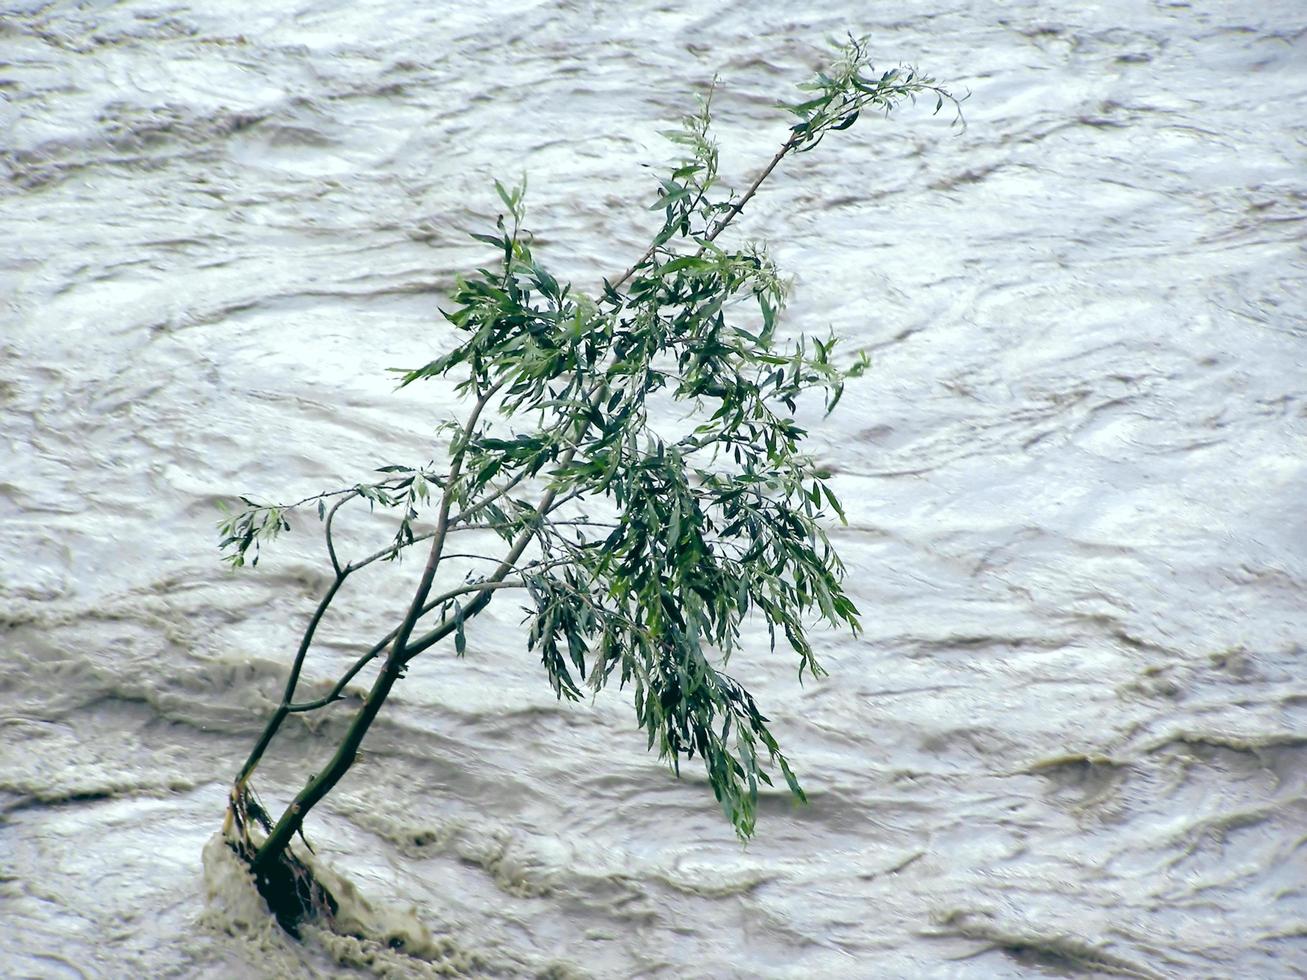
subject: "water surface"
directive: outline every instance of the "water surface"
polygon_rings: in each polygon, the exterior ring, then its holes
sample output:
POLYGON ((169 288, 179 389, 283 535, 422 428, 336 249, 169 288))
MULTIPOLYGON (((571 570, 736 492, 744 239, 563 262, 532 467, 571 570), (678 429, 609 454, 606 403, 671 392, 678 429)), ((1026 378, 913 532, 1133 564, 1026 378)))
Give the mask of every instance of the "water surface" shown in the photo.
MULTIPOLYGON (((1303 667, 1307 418, 1306 216, 1307 12, 1293 2, 947 5, 588 2, 263 4, 10 3, 0 19, 0 222, 0 610, 5 668, 0 680, 0 972, 16 976, 535 975, 617 977, 1285 977, 1307 972, 1307 683, 1303 667), (374 466, 439 457, 434 425, 459 407, 453 392, 430 384, 396 393, 385 368, 422 363, 451 340, 438 312, 455 274, 489 259, 466 235, 494 220, 493 178, 527 174, 539 255, 587 288, 630 264, 653 226, 650 165, 669 157, 658 135, 717 72, 724 168, 741 186, 784 136, 773 102, 822 61, 827 37, 866 32, 886 65, 912 60, 971 97, 963 135, 924 107, 860 124, 782 170, 742 221, 741 234, 767 239, 795 284, 788 329, 841 333, 874 364, 830 420, 806 410, 814 450, 836 473, 851 525, 836 531, 867 632, 819 638, 828 678, 798 686, 794 664, 756 636, 733 670, 751 682, 811 794, 808 808, 768 794, 756 840, 742 849, 696 773, 677 782, 647 753, 622 694, 559 706, 519 634, 513 603, 497 602, 477 623, 466 658, 424 657, 369 737, 363 762, 309 824, 321 860, 359 892, 349 905, 367 939, 280 937, 211 840, 230 780, 279 693, 287 661, 328 570, 308 520, 252 570, 229 572, 215 551, 215 502, 246 491, 281 500, 360 479, 374 466)), ((307 673, 319 685, 391 625, 417 569, 409 562, 348 593, 307 673)), ((344 709, 289 728, 257 782, 270 805, 294 792, 344 727, 344 709)), ((359 514, 347 531, 360 549, 386 533, 359 514)))

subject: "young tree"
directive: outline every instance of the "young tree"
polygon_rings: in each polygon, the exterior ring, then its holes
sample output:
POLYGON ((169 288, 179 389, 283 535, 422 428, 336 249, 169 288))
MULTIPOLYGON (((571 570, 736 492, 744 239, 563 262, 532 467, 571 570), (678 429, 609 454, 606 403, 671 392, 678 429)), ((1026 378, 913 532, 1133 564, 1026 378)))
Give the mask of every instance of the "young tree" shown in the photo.
POLYGON ((287 506, 251 502, 221 521, 222 547, 233 566, 257 562, 259 546, 289 527, 288 512, 315 505, 334 577, 305 628, 280 701, 230 790, 225 834, 283 924, 293 929, 304 914, 335 907, 289 846, 308 815, 348 771, 370 726, 412 659, 448 639, 462 656, 470 624, 501 591, 517 591, 528 612, 527 647, 538 655, 556 696, 572 700, 613 680, 632 691, 637 723, 676 773, 682 760, 700 757, 716 798, 741 839, 753 834, 759 785, 774 764, 798 799, 804 794, 751 694, 724 669, 751 611, 797 654, 799 675, 822 673, 805 633, 805 617, 858 630, 857 611, 841 587, 843 568, 822 527, 829 511, 844 515, 818 464, 799 450, 804 432, 791 417, 801 396, 816 388, 834 410, 846 379, 861 372, 865 359, 837 367, 832 339, 775 340, 786 288, 761 245, 722 245, 722 236, 783 159, 812 149, 870 109, 888 112, 904 100, 931 93, 937 112, 952 95, 913 68, 873 72, 865 43, 851 38, 832 67, 801 87, 803 100, 782 106, 796 118, 777 151, 742 194, 720 187, 717 147, 710 133, 711 92, 669 137, 683 157, 660 183, 661 228, 636 262, 591 298, 558 281, 536 260, 523 224, 523 189, 495 185, 506 211, 493 234, 473 236, 495 251, 496 263, 457 281, 447 318, 463 335, 453 350, 401 376, 401 387, 428 378, 453 378, 472 403, 461 423, 449 422, 449 460, 444 467, 385 466, 381 480, 323 493, 287 506), (419 584, 398 622, 318 698, 295 700, 301 672, 323 616, 346 582, 369 565, 398 558, 421 543, 427 554, 419 584), (292 714, 329 710, 369 667, 375 667, 369 690, 334 754, 275 821, 257 802, 249 780, 282 724, 292 714), (338 554, 332 524, 354 500, 398 512, 399 530, 387 548, 349 561, 338 554), (673 403, 683 412, 674 432, 660 432, 649 422, 651 401, 673 403), (453 536, 476 543, 457 552, 480 567, 450 582, 453 536))

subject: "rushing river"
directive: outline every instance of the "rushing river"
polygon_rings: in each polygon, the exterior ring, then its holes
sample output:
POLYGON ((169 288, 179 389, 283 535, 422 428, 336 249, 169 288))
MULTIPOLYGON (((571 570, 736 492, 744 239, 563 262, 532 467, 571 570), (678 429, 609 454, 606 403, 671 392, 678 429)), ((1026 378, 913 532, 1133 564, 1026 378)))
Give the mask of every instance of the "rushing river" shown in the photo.
MULTIPOLYGON (((0 10, 0 732, 0 974, 9 977, 535 976, 652 977, 1299 977, 1307 973, 1307 274, 1307 8, 1299 0, 985 4, 818 2, 161 3, 7 3, 0 10), (627 266, 653 228, 651 171, 671 153, 658 135, 718 72, 723 169, 741 186, 780 142, 786 123, 773 108, 845 32, 867 33, 884 63, 915 62, 970 98, 962 133, 926 105, 863 121, 780 170, 742 220, 741 233, 768 240, 794 288, 787 329, 839 333, 873 358, 832 419, 804 410, 814 452, 834 469, 851 525, 835 530, 866 632, 818 636, 827 678, 798 685, 793 662, 755 633, 733 669, 757 693, 812 796, 804 809, 768 792, 754 842, 740 846, 693 763, 679 783, 645 749, 626 693, 560 706, 520 634, 514 603, 500 600, 475 624, 465 661, 439 651, 417 663, 369 737, 361 763, 307 825, 321 863, 337 874, 359 937, 279 934, 213 839, 229 782, 271 709, 302 626, 329 577, 313 518, 240 572, 218 562, 215 503, 243 492, 283 500, 442 454, 434 426, 460 406, 439 384, 396 390, 386 368, 421 364, 451 341, 438 311, 457 272, 491 261, 467 234, 494 222, 493 178, 530 177, 529 222, 545 262, 588 289, 627 266)), ((305 682, 319 687, 393 622, 417 563, 379 567, 326 623, 305 682)), ((298 789, 350 715, 341 707, 288 728, 256 780, 270 805, 298 789)), ((351 548, 386 535, 361 510, 344 521, 351 548)))

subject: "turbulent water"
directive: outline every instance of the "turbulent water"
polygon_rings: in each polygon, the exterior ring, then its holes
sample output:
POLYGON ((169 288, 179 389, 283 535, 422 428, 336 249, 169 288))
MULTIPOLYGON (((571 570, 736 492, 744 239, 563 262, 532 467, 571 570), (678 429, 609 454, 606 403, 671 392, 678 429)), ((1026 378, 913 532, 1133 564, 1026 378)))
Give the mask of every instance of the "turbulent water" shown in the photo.
MULTIPOLYGON (((1098 4, 664 3, 21 3, 0 11, 0 290, 0 809, 0 973, 13 977, 262 976, 927 977, 1296 977, 1307 971, 1307 455, 1307 8, 1297 1, 1098 4), (860 123, 780 170, 742 220, 740 234, 767 239, 795 285, 787 329, 839 333, 873 359, 831 420, 805 410, 814 450, 836 473, 851 524, 835 531, 867 630, 818 637, 829 678, 799 686, 794 664, 755 632, 739 663, 811 793, 808 808, 765 793, 757 839, 741 848, 697 772, 677 781, 645 750, 625 694, 557 704, 505 600, 477 620, 465 661, 437 652, 417 664, 370 736, 361 763, 307 825, 325 872, 339 875, 350 937, 311 932, 298 944, 271 927, 234 862, 215 844, 229 782, 278 695, 300 629, 329 577, 313 518, 239 573, 218 562, 215 503, 243 492, 280 500, 365 478, 373 467, 441 456, 434 425, 460 407, 453 392, 431 384, 395 391, 387 367, 422 363, 451 343, 438 312, 456 273, 490 260, 466 234, 494 222, 493 178, 526 175, 539 256, 588 288, 626 267, 653 228, 651 171, 670 154, 658 135, 717 72, 724 168, 740 187, 780 142, 786 124, 772 108, 844 32, 867 33, 883 62, 914 61, 970 98, 965 133, 924 106, 860 123)), ((315 690, 391 624, 417 569, 383 566, 327 622, 306 681, 315 690)), ((267 803, 285 802, 340 734, 349 705, 290 728, 258 775, 267 803)), ((343 521, 356 548, 387 535, 360 510, 343 521)))

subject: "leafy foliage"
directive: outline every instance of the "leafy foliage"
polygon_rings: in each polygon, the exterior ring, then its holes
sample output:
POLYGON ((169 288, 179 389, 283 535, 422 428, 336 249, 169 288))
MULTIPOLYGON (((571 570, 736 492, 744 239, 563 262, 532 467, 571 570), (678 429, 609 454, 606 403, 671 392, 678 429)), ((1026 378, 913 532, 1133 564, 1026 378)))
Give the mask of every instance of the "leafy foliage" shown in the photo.
MULTIPOLYGON (((452 633, 457 654, 466 652, 466 627, 500 588, 524 591, 527 640, 559 698, 575 699, 615 682, 632 690, 637 723, 673 770, 698 755, 724 812, 743 839, 754 831, 759 783, 770 784, 773 765, 800 799, 804 794, 751 694, 724 670, 752 615, 796 654, 799 679, 823 673, 806 633, 812 621, 858 631, 858 611, 842 587, 844 568, 823 528, 845 514, 822 468, 801 449, 805 433, 794 417, 801 399, 816 394, 833 411, 848 379, 864 370, 865 358, 840 359, 837 337, 779 339, 786 286, 762 245, 719 243, 719 238, 783 157, 815 148, 829 132, 847 129, 867 108, 890 110, 904 99, 931 92, 941 106, 948 93, 911 68, 874 73, 863 41, 850 39, 833 67, 802 87, 805 100, 783 107, 798 118, 775 157, 743 194, 722 187, 712 126, 711 91, 668 137, 681 153, 649 205, 663 217, 647 251, 630 269, 590 296, 557 279, 537 259, 525 224, 524 186, 494 185, 505 210, 492 232, 472 236, 490 248, 492 262, 457 280, 445 318, 459 332, 456 346, 423 366, 401 372, 401 384, 446 378, 477 401, 463 425, 452 425, 449 472, 386 466, 386 479, 299 502, 317 504, 338 580, 378 557, 397 557, 418 539, 434 538, 426 576, 404 624, 365 655, 324 700, 295 706, 291 683, 281 711, 309 710, 337 700, 346 681, 391 643, 384 670, 398 674, 408 661, 452 633), (352 498, 398 511, 401 523, 392 546, 360 562, 340 566, 331 540, 330 517, 352 498), (428 595, 448 535, 466 530, 496 536, 508 545, 503 557, 460 554, 492 563, 433 600, 428 595), (433 532, 413 533, 433 488, 440 493, 433 532), (413 635, 415 621, 435 612, 435 626, 413 635)), ((286 527, 286 507, 246 503, 248 508, 223 520, 223 545, 234 565, 286 527)), ((316 789, 295 804, 309 806, 322 794, 316 789)))

